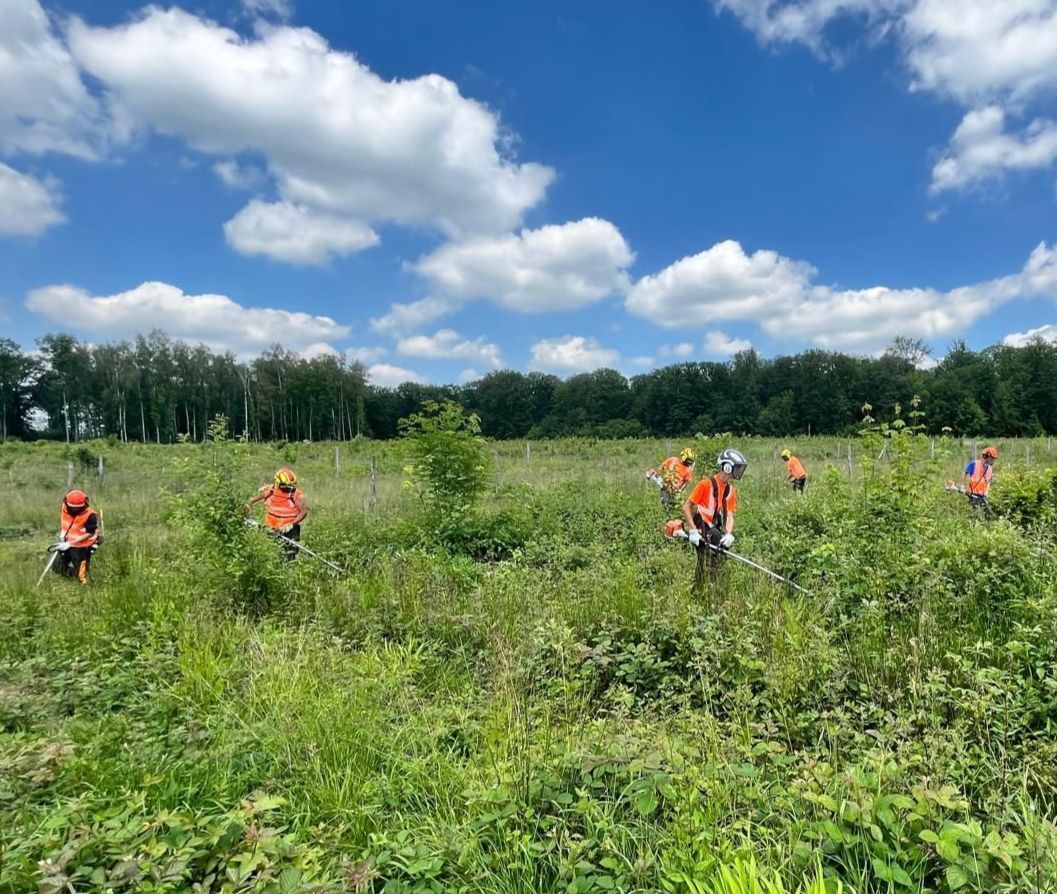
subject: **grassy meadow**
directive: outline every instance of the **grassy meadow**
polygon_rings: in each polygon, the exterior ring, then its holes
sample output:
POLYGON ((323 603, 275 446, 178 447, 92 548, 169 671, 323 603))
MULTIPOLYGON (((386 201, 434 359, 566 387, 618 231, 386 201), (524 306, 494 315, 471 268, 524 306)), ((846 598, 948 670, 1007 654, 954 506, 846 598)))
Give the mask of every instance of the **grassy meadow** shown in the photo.
POLYGON ((667 515, 642 474, 679 441, 565 441, 483 443, 485 486, 477 501, 439 519, 433 501, 406 481, 414 447, 406 442, 252 445, 3 444, 0 456, 0 892, 668 892, 694 894, 925 892, 1051 892, 1057 889, 1057 537, 1057 455, 1050 440, 1000 442, 992 524, 971 521, 965 498, 944 493, 943 481, 960 476, 972 442, 924 438, 898 427, 849 439, 799 438, 788 442, 810 471, 806 496, 788 491, 776 441, 701 438, 699 472, 729 442, 747 454, 734 549, 798 581, 811 595, 798 594, 730 561, 703 593, 692 594, 693 551, 661 537, 667 515), (311 507, 302 542, 348 570, 340 576, 306 558, 284 567, 272 542, 242 525, 233 510, 283 464, 296 469, 311 507), (36 589, 67 481, 88 491, 107 532, 87 589, 52 574, 36 589))

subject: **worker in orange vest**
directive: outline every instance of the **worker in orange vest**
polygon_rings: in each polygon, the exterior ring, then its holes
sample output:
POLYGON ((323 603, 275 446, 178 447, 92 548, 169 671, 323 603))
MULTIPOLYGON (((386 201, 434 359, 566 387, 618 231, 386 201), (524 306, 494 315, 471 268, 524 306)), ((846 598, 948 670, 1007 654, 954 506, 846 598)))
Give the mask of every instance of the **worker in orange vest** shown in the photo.
POLYGON ((800 460, 788 449, 783 449, 780 455, 782 459, 786 464, 788 475, 788 482, 792 487, 795 492, 803 493, 805 488, 807 475, 806 471, 800 460))
POLYGON ((982 513, 984 519, 989 521, 992 516, 992 511, 988 501, 988 495, 993 478, 993 465, 998 456, 998 450, 993 446, 986 446, 982 452, 980 461, 974 459, 968 463, 963 474, 963 483, 964 491, 969 499, 971 509, 974 515, 982 513))
POLYGON ((82 585, 86 585, 92 556, 103 540, 100 513, 90 506, 88 495, 79 490, 71 490, 65 496, 60 507, 60 528, 58 540, 54 548, 59 553, 53 568, 60 574, 67 577, 76 577, 82 585))
POLYGON ((683 515, 689 535, 689 541, 697 550, 697 562, 694 581, 694 590, 699 589, 703 580, 706 562, 714 574, 720 559, 716 549, 729 551, 735 540, 733 532, 737 507, 737 492, 730 482, 742 479, 748 464, 744 455, 735 449, 727 448, 720 453, 717 460, 717 471, 714 475, 700 478, 683 507, 683 515))
POLYGON ((692 448, 686 447, 680 451, 679 455, 668 457, 661 465, 659 470, 651 469, 647 471, 646 478, 661 488, 661 505, 667 508, 671 505, 676 494, 684 490, 691 483, 693 476, 693 471, 696 460, 696 453, 692 448))
POLYGON ((296 558, 299 551, 293 544, 300 542, 301 524, 309 514, 303 491, 297 485, 297 477, 291 469, 284 467, 277 471, 272 484, 262 486, 246 505, 247 510, 255 504, 261 502, 265 503, 265 522, 271 532, 282 536, 284 559, 289 562, 296 558))

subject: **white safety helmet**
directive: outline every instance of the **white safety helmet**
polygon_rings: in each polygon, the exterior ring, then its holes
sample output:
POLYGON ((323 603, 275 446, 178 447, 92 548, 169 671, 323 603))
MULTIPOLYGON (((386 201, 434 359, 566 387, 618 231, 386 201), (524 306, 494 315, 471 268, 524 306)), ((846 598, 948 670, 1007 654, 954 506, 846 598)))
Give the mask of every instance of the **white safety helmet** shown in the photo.
POLYGON ((731 448, 727 448, 720 453, 717 459, 717 468, 736 480, 741 479, 747 467, 748 463, 744 455, 738 450, 731 448))

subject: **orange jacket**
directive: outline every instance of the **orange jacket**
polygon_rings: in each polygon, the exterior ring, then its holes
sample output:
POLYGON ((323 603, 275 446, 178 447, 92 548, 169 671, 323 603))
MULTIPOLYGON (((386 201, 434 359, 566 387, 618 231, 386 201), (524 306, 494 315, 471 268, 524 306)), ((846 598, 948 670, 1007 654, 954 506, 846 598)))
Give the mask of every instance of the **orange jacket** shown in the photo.
POLYGON ((693 469, 687 466, 675 455, 665 460, 661 466, 661 476, 665 484, 676 490, 682 490, 691 482, 693 475, 693 469))
POLYGON ((791 456, 787 463, 787 467, 790 478, 795 479, 805 478, 807 475, 806 471, 800 460, 795 456, 791 456))
POLYGON ((71 547, 82 548, 90 548, 98 543, 99 531, 99 516, 94 508, 86 506, 82 512, 75 516, 68 512, 64 502, 60 508, 60 522, 63 538, 71 547))
POLYGON ((975 496, 984 496, 988 494, 993 475, 993 468, 980 460, 974 460, 967 465, 965 474, 969 476, 968 493, 975 496))
MULTIPOLYGON (((705 477, 698 481, 690 496, 694 514, 700 516, 706 525, 714 524, 717 513, 717 496, 714 490, 711 478, 705 477)), ((737 495, 733 486, 727 481, 723 515, 735 513, 737 506, 737 495)))
POLYGON ((259 493, 265 497, 265 522, 270 528, 277 529, 296 522, 304 515, 304 495, 302 490, 298 488, 291 492, 284 491, 273 485, 266 485, 260 489, 259 493))

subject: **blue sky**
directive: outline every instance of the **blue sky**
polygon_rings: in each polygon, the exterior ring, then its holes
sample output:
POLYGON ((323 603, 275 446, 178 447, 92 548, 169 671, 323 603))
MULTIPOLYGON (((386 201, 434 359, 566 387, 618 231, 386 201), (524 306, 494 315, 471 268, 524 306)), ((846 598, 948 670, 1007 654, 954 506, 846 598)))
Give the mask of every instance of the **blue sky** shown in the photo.
POLYGON ((821 347, 873 354, 899 334, 925 338, 938 358, 955 337, 977 346, 1057 335, 1057 0, 848 0, 540 1, 532 4, 261 0, 155 8, 122 2, 7 0, 0 16, 0 133, 0 332, 28 346, 44 332, 64 330, 98 343, 157 328, 250 356, 276 340, 307 354, 333 350, 363 359, 377 383, 470 378, 501 366, 569 374, 607 364, 630 374, 682 359, 721 359, 750 344, 766 355, 821 347))

